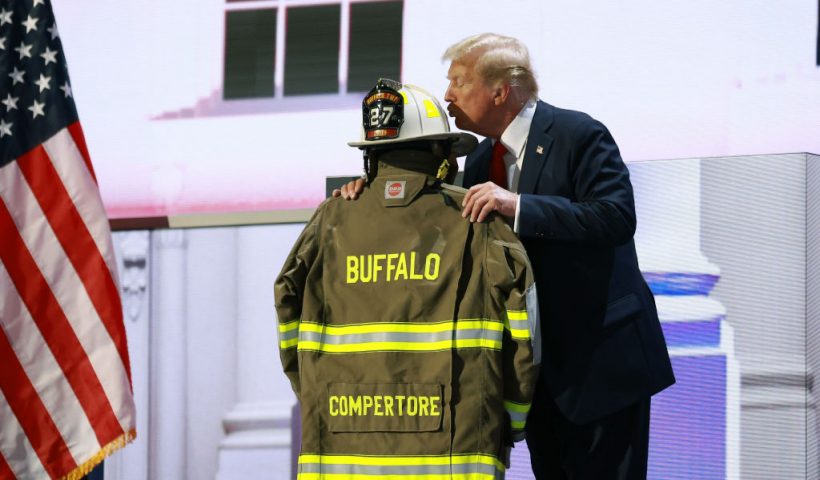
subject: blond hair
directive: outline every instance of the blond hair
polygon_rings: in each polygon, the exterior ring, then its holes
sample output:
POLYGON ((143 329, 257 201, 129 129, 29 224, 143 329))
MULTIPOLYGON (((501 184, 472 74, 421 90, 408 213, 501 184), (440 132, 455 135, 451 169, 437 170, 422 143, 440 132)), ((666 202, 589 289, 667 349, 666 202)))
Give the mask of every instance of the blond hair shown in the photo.
POLYGON ((450 46, 444 53, 441 59, 456 62, 463 62, 471 57, 475 57, 474 67, 476 72, 488 86, 495 86, 504 83, 520 88, 530 96, 538 96, 538 85, 531 64, 527 47, 517 39, 492 33, 481 33, 461 40, 450 46))

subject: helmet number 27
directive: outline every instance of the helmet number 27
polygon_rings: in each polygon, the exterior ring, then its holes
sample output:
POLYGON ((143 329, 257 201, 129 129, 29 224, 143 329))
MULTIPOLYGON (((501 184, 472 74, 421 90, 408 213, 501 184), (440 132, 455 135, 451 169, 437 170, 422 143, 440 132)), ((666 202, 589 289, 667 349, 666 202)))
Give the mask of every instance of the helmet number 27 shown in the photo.
POLYGON ((380 105, 382 106, 377 106, 370 109, 370 126, 382 126, 387 124, 393 113, 395 107, 388 105, 380 105))

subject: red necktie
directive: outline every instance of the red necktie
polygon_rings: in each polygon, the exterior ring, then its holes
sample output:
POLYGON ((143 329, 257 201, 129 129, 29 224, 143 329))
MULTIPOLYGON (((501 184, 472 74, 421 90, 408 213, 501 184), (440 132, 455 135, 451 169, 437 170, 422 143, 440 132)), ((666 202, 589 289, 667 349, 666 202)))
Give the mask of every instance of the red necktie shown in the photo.
POLYGON ((506 167, 503 157, 508 151, 498 139, 494 144, 490 166, 489 180, 497 185, 507 189, 508 185, 506 167))

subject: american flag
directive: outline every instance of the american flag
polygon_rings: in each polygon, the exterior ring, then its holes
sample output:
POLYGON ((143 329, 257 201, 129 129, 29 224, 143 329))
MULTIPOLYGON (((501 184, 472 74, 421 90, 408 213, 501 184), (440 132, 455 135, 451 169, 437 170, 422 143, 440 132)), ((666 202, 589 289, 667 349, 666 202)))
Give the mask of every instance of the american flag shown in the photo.
POLYGON ((110 230, 76 111, 60 38, 50 4, 45 0, 1 0, 0 5, 0 479, 80 478, 109 454, 135 438, 135 418, 130 369, 110 230))

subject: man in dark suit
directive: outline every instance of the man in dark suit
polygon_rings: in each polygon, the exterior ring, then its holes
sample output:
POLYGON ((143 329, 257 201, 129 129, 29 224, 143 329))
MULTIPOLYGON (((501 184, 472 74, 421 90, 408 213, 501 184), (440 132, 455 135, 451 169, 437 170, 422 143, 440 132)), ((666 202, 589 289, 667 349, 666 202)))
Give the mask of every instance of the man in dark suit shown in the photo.
POLYGON ((521 239, 533 265, 539 297, 543 353, 542 370, 527 424, 527 439, 534 471, 538 479, 637 479, 646 477, 651 396, 675 382, 654 300, 640 272, 633 239, 636 223, 632 185, 616 144, 604 125, 584 113, 557 108, 537 99, 537 86, 525 45, 513 38, 483 33, 463 40, 446 50, 443 59, 451 61, 445 99, 458 127, 487 137, 466 160, 463 185, 470 189, 464 201, 463 215, 471 221, 483 221, 492 211, 507 217, 521 239))
MULTIPOLYGON (((636 222, 632 187, 616 143, 604 125, 584 113, 557 108, 537 99, 538 89, 526 47, 516 39, 493 34, 480 34, 458 42, 446 50, 443 58, 450 61, 445 99, 458 127, 487 137, 466 160, 463 185, 470 189, 464 200, 463 215, 471 221, 483 221, 492 211, 507 218, 524 245, 533 266, 539 298, 543 352, 541 374, 527 422, 527 441, 534 473, 538 479, 641 479, 646 477, 651 396, 675 382, 653 297, 639 270, 633 238, 636 222)), ((361 180, 342 187, 341 196, 354 199, 364 186, 361 180)))

